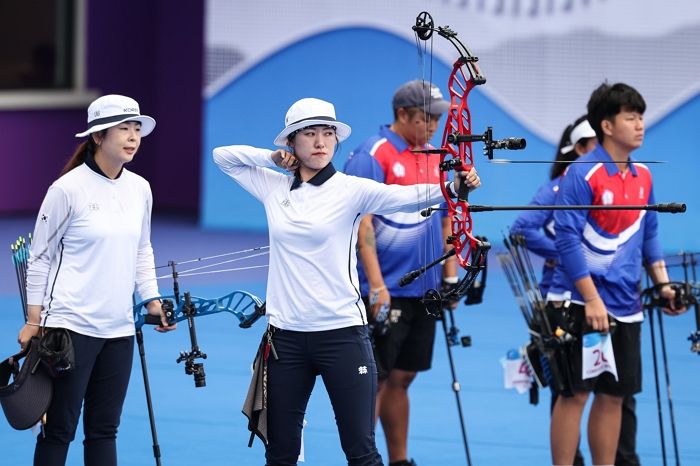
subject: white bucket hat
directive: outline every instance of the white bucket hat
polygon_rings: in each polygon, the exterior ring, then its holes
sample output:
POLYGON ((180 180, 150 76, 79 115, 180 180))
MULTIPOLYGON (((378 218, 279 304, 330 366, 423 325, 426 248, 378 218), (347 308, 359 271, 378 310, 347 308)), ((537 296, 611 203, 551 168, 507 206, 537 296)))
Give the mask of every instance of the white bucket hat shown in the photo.
POLYGON ((87 113, 87 117, 88 129, 75 135, 77 137, 85 137, 92 133, 106 129, 126 121, 137 121, 141 123, 141 129, 140 133, 142 137, 149 135, 153 130, 156 124, 155 120, 152 117, 140 114, 139 105, 134 99, 120 95, 105 95, 93 101, 88 108, 87 113))
POLYGON ((274 140, 275 145, 281 147, 287 146, 287 140, 288 136, 298 130, 311 126, 323 125, 335 127, 338 142, 345 140, 351 133, 351 129, 349 125, 336 120, 335 110, 333 104, 316 98, 304 98, 294 103, 289 109, 285 117, 285 127, 274 140))

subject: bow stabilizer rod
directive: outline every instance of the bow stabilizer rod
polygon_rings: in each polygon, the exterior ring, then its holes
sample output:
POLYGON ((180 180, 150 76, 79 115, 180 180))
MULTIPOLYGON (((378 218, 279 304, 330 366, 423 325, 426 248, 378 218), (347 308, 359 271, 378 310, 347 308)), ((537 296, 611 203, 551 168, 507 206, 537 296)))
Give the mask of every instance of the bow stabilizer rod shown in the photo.
POLYGON ((501 211, 524 210, 640 210, 655 211, 661 213, 686 213, 686 203, 661 203, 663 204, 639 205, 539 205, 517 206, 498 206, 470 205, 468 208, 470 212, 501 211))
MULTIPOLYGON (((619 162, 611 161, 587 160, 575 160, 571 161, 561 160, 522 160, 500 159, 490 159, 488 163, 495 164, 587 164, 591 165, 600 163, 605 164, 616 164, 619 162)), ((654 164, 664 164, 669 162, 664 160, 654 161, 634 160, 625 163, 635 164, 633 163, 654 164)), ((510 139, 518 139, 516 138, 507 138, 510 139)))
POLYGON ((432 267, 455 255, 456 252, 454 248, 449 251, 440 257, 429 263, 423 266, 418 269, 411 271, 402 276, 399 281, 399 286, 403 287, 411 283, 420 276, 426 271, 432 267))
MULTIPOLYGON (((661 213, 669 213, 673 214, 686 212, 686 203, 660 203, 662 204, 640 205, 538 205, 504 206, 470 205, 467 208, 469 212, 511 211, 531 211, 550 210, 554 211, 563 210, 640 210, 655 211, 661 213)), ((445 211, 445 208, 432 207, 421 210, 420 214, 424 217, 428 217, 435 211, 445 211)))

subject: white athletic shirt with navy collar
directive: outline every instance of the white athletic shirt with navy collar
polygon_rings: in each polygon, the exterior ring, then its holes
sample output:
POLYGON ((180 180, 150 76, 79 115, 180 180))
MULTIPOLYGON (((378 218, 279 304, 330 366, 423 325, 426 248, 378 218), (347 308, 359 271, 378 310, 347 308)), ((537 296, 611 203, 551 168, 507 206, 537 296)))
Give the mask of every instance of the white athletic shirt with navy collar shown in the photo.
MULTIPOLYGON (((215 163, 247 191, 264 204, 269 229, 270 255, 267 289, 267 313, 270 324, 278 328, 297 331, 322 331, 366 324, 364 306, 360 298, 357 265, 356 245, 358 225, 362 215, 370 213, 386 214, 399 211, 412 212, 437 203, 443 199, 439 184, 410 186, 386 185, 369 179, 351 176, 338 172, 330 165, 314 177, 323 176, 321 181, 313 179, 300 183, 297 178, 276 171, 270 150, 237 145, 217 148, 212 151, 215 163)), ((235 210, 235 200, 230 207, 235 210)))
POLYGON ((30 256, 27 281, 27 296, 29 305, 43 305, 42 320, 49 327, 63 327, 84 335, 102 338, 114 338, 135 334, 132 306, 132 296, 135 286, 143 300, 159 296, 155 275, 153 252, 150 241, 150 225, 152 196, 149 184, 145 179, 123 168, 119 178, 111 179, 99 174, 84 163, 61 177, 52 184, 43 201, 35 227, 30 256))

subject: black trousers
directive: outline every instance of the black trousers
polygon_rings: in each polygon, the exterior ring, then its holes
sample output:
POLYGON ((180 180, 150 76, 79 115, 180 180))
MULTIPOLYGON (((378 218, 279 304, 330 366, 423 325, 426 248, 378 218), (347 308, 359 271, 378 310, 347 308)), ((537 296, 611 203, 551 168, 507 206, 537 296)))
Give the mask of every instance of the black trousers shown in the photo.
POLYGON ((636 400, 633 395, 624 396, 622 407, 622 411, 621 428, 615 463, 616 466, 640 466, 640 461, 636 452, 636 443, 637 421, 635 410, 636 408, 636 400))
POLYGON ((65 466, 69 445, 74 439, 82 406, 84 406, 83 419, 84 437, 84 465, 89 466, 117 466, 116 437, 123 405, 127 390, 132 366, 134 342, 133 336, 110 339, 95 338, 71 332, 75 356, 75 368, 71 373, 60 379, 54 379, 54 393, 51 405, 47 413, 47 422, 43 432, 38 435, 34 458, 34 466, 65 466))
POLYGON ((358 466, 382 466, 382 459, 376 448, 374 429, 374 416, 377 385, 377 371, 366 326, 355 326, 333 330, 312 332, 303 332, 275 329, 272 338, 279 360, 270 355, 268 362, 267 398, 268 404, 268 445, 266 451, 267 466, 296 465, 300 451, 302 427, 307 405, 317 376, 321 376, 333 407, 342 447, 349 465, 358 466))

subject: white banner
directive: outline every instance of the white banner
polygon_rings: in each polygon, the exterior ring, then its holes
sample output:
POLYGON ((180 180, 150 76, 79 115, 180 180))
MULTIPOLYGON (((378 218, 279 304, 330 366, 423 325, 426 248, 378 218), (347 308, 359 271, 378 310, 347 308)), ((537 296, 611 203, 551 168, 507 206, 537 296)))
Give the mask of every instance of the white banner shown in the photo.
MULTIPOLYGON (((647 120, 652 124, 700 91, 700 1, 689 0, 358 0, 350 2, 259 0, 207 0, 205 97, 211 97, 251 67, 288 46, 325 31, 341 28, 362 27, 375 28, 413 42, 412 26, 418 13, 428 9, 438 26, 449 25, 478 57, 489 84, 479 88, 521 123, 555 145, 564 126, 585 112, 585 105, 592 90, 605 79, 611 82, 624 81, 636 87, 648 102, 647 120)), ((435 55, 448 64, 456 58, 455 51, 448 42, 436 36, 433 42, 435 55)), ((343 60, 342 50, 333 50, 332 60, 343 60)))

